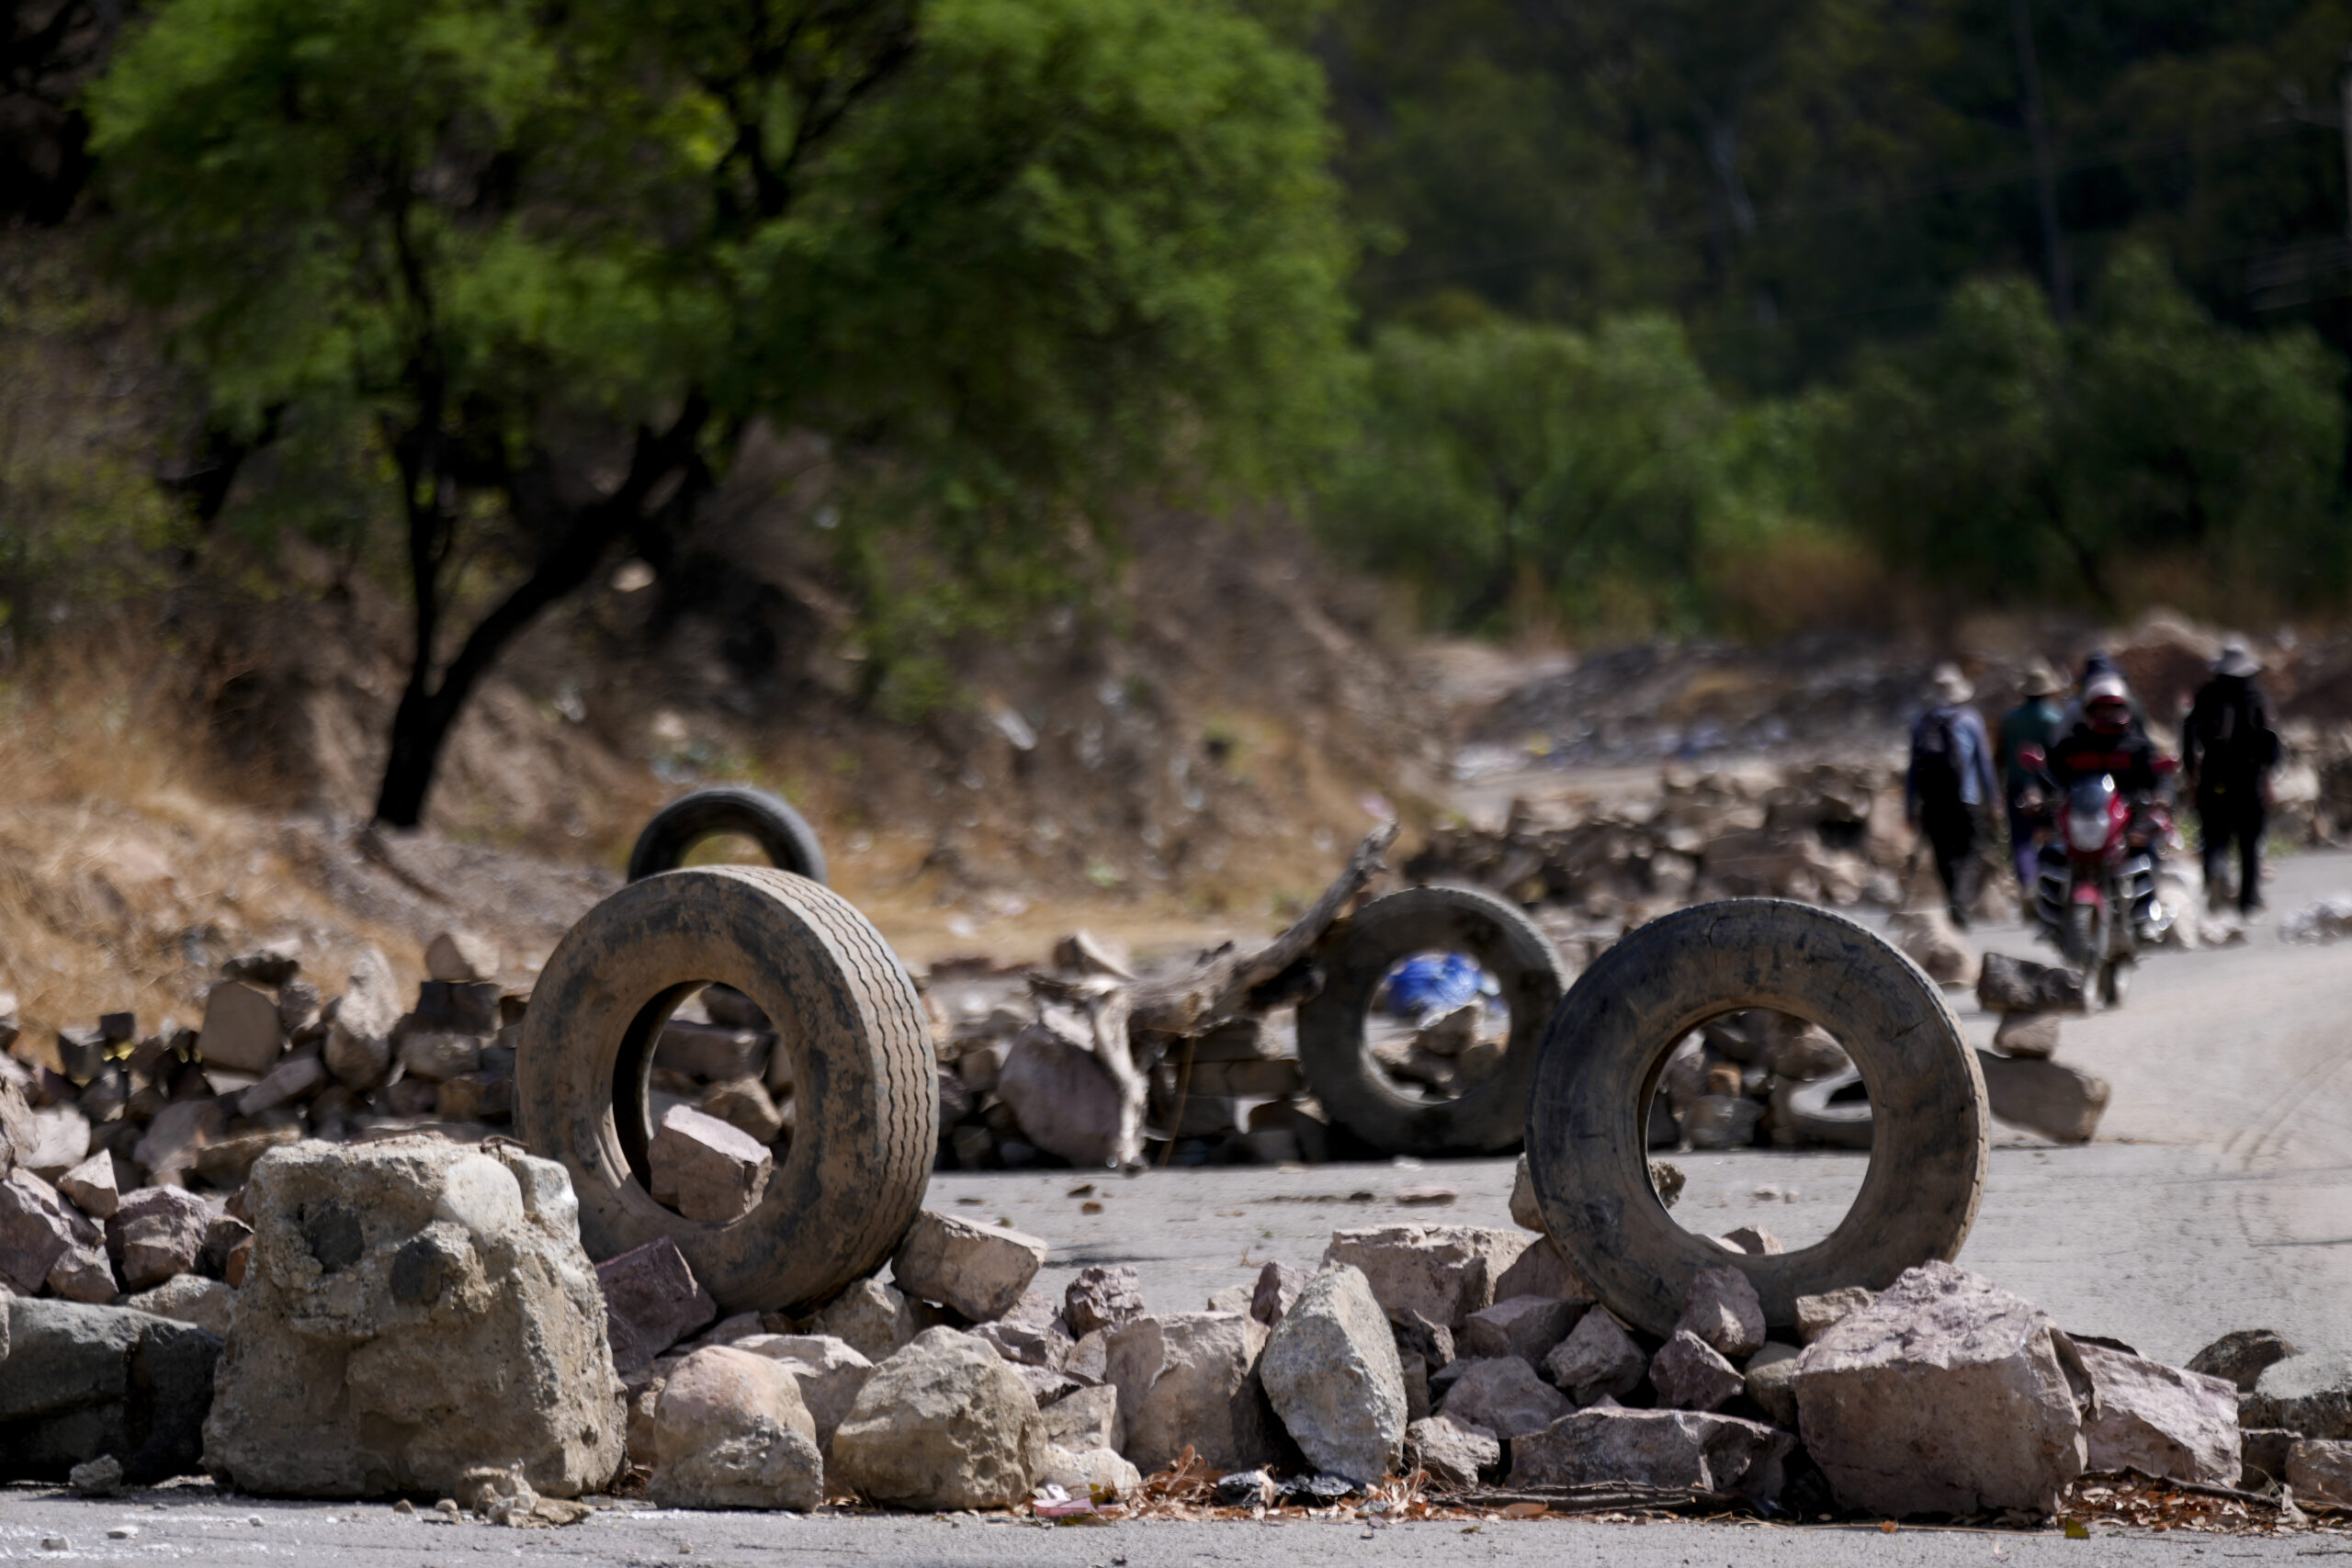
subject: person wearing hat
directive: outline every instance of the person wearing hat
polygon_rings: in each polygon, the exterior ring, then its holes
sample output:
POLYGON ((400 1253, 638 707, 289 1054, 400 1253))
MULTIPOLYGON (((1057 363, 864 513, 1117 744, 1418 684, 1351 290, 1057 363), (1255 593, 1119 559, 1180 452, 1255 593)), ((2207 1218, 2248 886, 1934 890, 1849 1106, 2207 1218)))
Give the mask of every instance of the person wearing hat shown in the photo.
POLYGON ((2281 751, 2265 694, 2254 682, 2262 668, 2242 639, 2227 640, 2212 666, 2212 676, 2197 694, 2182 731, 2183 771, 2192 785, 2200 826, 2203 869, 2210 908, 2219 911, 2225 897, 2227 860, 2234 843, 2239 860, 2238 908, 2248 916, 2263 908, 2259 891, 2261 840, 2267 822, 2268 776, 2281 751))
POLYGON ((1973 898, 1974 854, 1980 814, 1988 810, 1998 784, 1993 772, 1992 752, 1982 717, 1969 703, 1973 689, 1955 664, 1939 664, 1931 676, 1929 705, 1914 726, 1905 792, 1906 820, 1928 841, 1955 925, 1968 925, 1967 908, 1973 898))
POLYGON ((2063 685, 2050 662, 2036 658, 2021 676, 2022 701, 2002 716, 1997 727, 1996 754, 2001 771, 2012 861, 2021 886, 2030 891, 2035 877, 2038 818, 2019 804, 2035 782, 2019 758, 2026 748, 2037 748, 2046 756, 2064 731, 2064 711, 2058 700, 2063 685))

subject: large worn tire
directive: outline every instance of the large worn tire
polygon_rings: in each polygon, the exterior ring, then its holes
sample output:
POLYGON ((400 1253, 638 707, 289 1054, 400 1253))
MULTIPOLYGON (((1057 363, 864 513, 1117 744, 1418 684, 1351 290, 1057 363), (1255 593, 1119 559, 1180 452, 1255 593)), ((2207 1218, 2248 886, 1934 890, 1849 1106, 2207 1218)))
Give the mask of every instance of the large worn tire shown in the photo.
POLYGON ((1577 981, 1545 1032, 1526 1134, 1532 1179, 1552 1237, 1610 1309, 1652 1333, 1669 1333, 1698 1269, 1733 1264, 1749 1275, 1771 1325, 1792 1325, 1795 1298, 1854 1284, 1882 1289, 1916 1264, 1957 1257, 1976 1215, 1986 1169, 1989 1113, 1981 1071, 1939 987, 1899 952, 1853 920, 1810 906, 1779 900, 1740 899, 1690 908, 1644 925, 1607 951, 1577 981), (1849 1213, 1822 1242, 1781 1256, 1736 1255, 1675 1224, 1652 1190, 1640 1120, 1668 1050, 1690 1031, 1713 1016, 1746 1008, 1775 1009, 1824 1027, 1843 1043, 1870 1089, 1873 1139, 1870 1168, 1849 1213))
POLYGON ((697 842, 724 833, 752 839, 775 866, 822 884, 828 879, 825 857, 813 829, 787 803, 769 793, 739 785, 696 789, 668 803, 649 820, 632 849, 626 875, 631 882, 682 866, 684 857, 697 842))
POLYGON ((1297 1034, 1302 1069, 1312 1092, 1336 1122, 1386 1154, 1422 1156, 1500 1152, 1513 1147, 1521 1138, 1540 1040, 1566 987, 1554 944, 1514 906, 1484 893, 1453 887, 1420 887, 1374 899, 1337 930, 1317 956, 1325 979, 1320 992, 1298 1009, 1297 1034), (1501 1065, 1490 1077, 1449 1102, 1419 1102, 1393 1089, 1366 1049, 1364 1023, 1375 990, 1390 968, 1402 958, 1428 951, 1462 953, 1473 958, 1496 977, 1510 1012, 1510 1032, 1501 1065))
POLYGON ((880 1266, 919 1211, 938 1140, 935 1071, 924 1011, 907 972, 870 923, 838 896, 808 880, 764 867, 715 866, 672 872, 630 884, 594 908, 565 936, 541 975, 529 1005, 515 1066, 515 1130, 532 1152, 566 1165, 580 1200, 582 1240, 598 1260, 668 1235, 725 1311, 804 1311, 880 1266), (649 1076, 661 1024, 689 988, 719 981, 748 996, 775 1025, 779 1048, 793 1053, 795 1133, 757 1207, 725 1226, 695 1223, 654 1201, 648 1190, 649 1076))

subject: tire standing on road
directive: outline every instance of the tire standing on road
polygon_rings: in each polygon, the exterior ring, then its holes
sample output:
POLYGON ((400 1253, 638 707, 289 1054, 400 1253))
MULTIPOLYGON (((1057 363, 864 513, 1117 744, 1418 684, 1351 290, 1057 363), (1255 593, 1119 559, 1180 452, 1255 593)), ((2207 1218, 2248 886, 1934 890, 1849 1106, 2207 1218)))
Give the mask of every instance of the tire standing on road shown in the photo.
POLYGON ((597 1259, 669 1235, 725 1311, 805 1311, 881 1265, 920 1209, 938 1139, 935 1071, 925 1014, 909 975, 874 927, 840 897, 810 880, 765 867, 715 866, 664 873, 627 886, 590 911, 560 943, 534 989, 515 1064, 515 1129, 531 1151, 566 1165, 579 1198, 582 1240, 597 1259), (796 1122, 760 1202, 746 1215, 723 1226, 695 1222, 655 1201, 648 1190, 651 1062, 662 1022, 692 988, 709 981, 731 986, 761 1008, 776 1030, 776 1049, 791 1052, 796 1122))
POLYGON ((1808 905, 1772 899, 1740 899, 1690 908, 1643 925, 1603 953, 1579 978, 1546 1030, 1527 1121, 1530 1171, 1551 1236, 1610 1309, 1652 1333, 1669 1333, 1698 1269, 1732 1264, 1749 1275, 1772 1325, 1792 1326, 1796 1297, 1855 1284, 1882 1289, 1913 1265, 1957 1257, 1976 1215, 1987 1166, 1989 1115, 1980 1068, 1940 988, 1903 954, 1854 920, 1808 905), (1735 1255, 1670 1219, 1651 1185, 1642 1117, 1672 1046, 1709 1018, 1747 1008, 1773 1009, 1824 1027, 1844 1045, 1871 1092, 1873 1156, 1854 1205, 1828 1237, 1780 1256, 1735 1255))

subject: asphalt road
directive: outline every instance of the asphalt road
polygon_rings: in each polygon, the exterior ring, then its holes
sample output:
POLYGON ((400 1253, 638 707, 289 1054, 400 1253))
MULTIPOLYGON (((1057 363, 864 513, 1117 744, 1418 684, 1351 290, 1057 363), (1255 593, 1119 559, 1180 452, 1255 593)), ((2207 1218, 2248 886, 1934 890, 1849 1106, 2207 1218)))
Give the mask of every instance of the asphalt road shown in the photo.
MULTIPOLYGON (((1981 1218, 1960 1261, 2044 1305, 2069 1329, 2113 1337, 2175 1361, 2233 1327, 2274 1326, 2307 1347, 2352 1347, 2352 949, 2283 945, 2272 919, 2240 947, 2153 958, 2122 1010, 2067 1022, 2059 1057, 2110 1078, 2115 1095, 2097 1142, 2073 1148, 2008 1133, 1997 1141, 1981 1218)), ((1372 1528, 1360 1521, 1055 1527, 964 1518, 693 1515, 615 1507, 568 1529, 512 1532, 487 1526, 432 1524, 378 1505, 262 1503, 192 1489, 91 1503, 20 1486, 0 1491, 0 1559, 342 1564, 477 1562, 485 1553, 551 1563, 1073 1564, 1310 1564, 1408 1560, 1436 1563, 1748 1564, 2127 1562, 2152 1565, 2352 1557, 2352 1535, 2302 1535, 2267 1539, 2097 1533, 2088 1542, 2036 1533, 1543 1520, 1372 1528)), ((1215 1290, 1249 1280, 1269 1257, 1312 1268, 1334 1229, 1412 1220, 1507 1225, 1510 1162, 1486 1161, 1149 1173, 1128 1179, 1057 1174, 946 1174, 933 1182, 933 1205, 1014 1224, 1054 1244, 1040 1286, 1051 1290, 1089 1262, 1132 1264, 1156 1306, 1194 1309, 1215 1290), (1452 1203, 1400 1206, 1398 1189, 1451 1188, 1452 1203)), ((1862 1156, 1756 1151, 1678 1156, 1690 1180, 1676 1217, 1707 1234, 1757 1223, 1796 1243, 1831 1226, 1860 1178, 1862 1156)), ((2270 895, 2278 912, 2352 886, 2352 854, 2288 861, 2270 895)), ((2016 928, 1977 932, 1982 946, 2027 956, 2041 952, 2016 928)), ((1964 1012, 1973 1037, 1989 1042, 1993 1020, 1964 1012)))

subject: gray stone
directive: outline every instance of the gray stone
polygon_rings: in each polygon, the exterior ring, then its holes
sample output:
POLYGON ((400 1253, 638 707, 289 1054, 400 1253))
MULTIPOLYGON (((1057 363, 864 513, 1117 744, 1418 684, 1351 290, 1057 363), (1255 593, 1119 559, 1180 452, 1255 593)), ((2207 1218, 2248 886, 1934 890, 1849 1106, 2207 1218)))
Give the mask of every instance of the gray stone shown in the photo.
POLYGON ((909 1343, 923 1329, 914 1306, 903 1292, 882 1281, 870 1278, 853 1282, 819 1313, 812 1325, 819 1334, 839 1338, 877 1365, 909 1343))
POLYGON ((1583 1304, 1539 1295, 1523 1295, 1498 1301, 1494 1305, 1468 1315, 1459 1343, 1464 1355, 1484 1358, 1517 1356, 1535 1365, 1566 1336, 1585 1309, 1583 1304))
POLYGON ((1994 1051, 2007 1056, 2046 1060, 2053 1055, 2061 1038, 2061 1015, 2053 1012, 2015 1012, 2003 1015, 1992 1041, 1994 1051))
POLYGON ((1009 1320, 976 1325, 969 1332, 992 1347, 1007 1362, 1059 1371, 1074 1342, 1057 1327, 1009 1320))
POLYGON ((1044 1423, 1027 1386, 987 1345, 951 1328, 929 1329, 875 1369, 831 1441, 831 1470, 839 1483, 876 1504, 910 1508, 953 1509, 1006 1506, 1025 1500, 1047 1462, 1044 1423))
POLYGON ((481 1065, 482 1040, 471 1034, 436 1031, 422 1031, 407 1034, 398 1043, 397 1054, 406 1077, 435 1085, 477 1071, 481 1065))
POLYGON ((2296 1347, 2273 1329, 2253 1329, 2230 1332, 2201 1349, 2187 1362, 2187 1370, 2229 1380, 2241 1393, 2253 1393, 2263 1371, 2272 1365, 2298 1353, 2296 1347))
POLYGON ((394 1492, 447 1493, 469 1469, 486 1463, 517 1467, 536 1492, 562 1498, 605 1484, 624 1454, 623 1387, 615 1371, 596 1277, 577 1236, 575 1205, 563 1168, 504 1145, 484 1150, 417 1136, 352 1145, 306 1144, 273 1152, 255 1165, 245 1200, 255 1235, 205 1438, 207 1467, 243 1491, 358 1497, 394 1492))
POLYGON ((1676 1325, 1677 1331, 1688 1331, 1725 1358, 1743 1359, 1756 1352, 1766 1340, 1766 1325, 1758 1295, 1745 1272, 1735 1267, 1699 1269, 1687 1292, 1683 1311, 1676 1325))
POLYGON ((1313 1277, 1270 1334, 1259 1370, 1268 1396, 1291 1438, 1315 1468, 1364 1484, 1379 1480, 1395 1467, 1408 1416, 1402 1373, 1389 1325, 1361 1270, 1335 1264, 1313 1277))
POLYGON ((1527 1247, 1494 1281, 1494 1300, 1498 1303, 1517 1297, 1542 1297, 1568 1302, 1577 1314, 1595 1302, 1596 1296, 1549 1237, 1539 1237, 1527 1247))
POLYGON ((1999 1013, 2028 1013, 2047 1010, 2062 1010, 2080 1013, 2086 1010, 2083 977, 2075 971, 1990 952, 1984 955, 1976 986, 1977 1001, 1985 1011, 1999 1013))
POLYGON ((1403 1314, 1416 1311, 1433 1324, 1458 1330, 1469 1314, 1493 1303, 1496 1282, 1534 1239, 1521 1232, 1465 1226, 1406 1225, 1335 1232, 1321 1261, 1347 1263, 1363 1269, 1375 1296, 1392 1321, 1403 1321, 1403 1314))
POLYGON ((1118 1390, 1120 1414, 1128 1432, 1125 1453, 1148 1473, 1173 1462, 1189 1445, 1211 1467, 1233 1471, 1274 1462, 1280 1456, 1277 1421, 1259 1375, 1259 1362, 1270 1334, 1265 1325, 1246 1314, 1201 1313, 1147 1316, 1108 1332, 1105 1379, 1118 1390))
POLYGON ((123 1464, 111 1454, 105 1454, 72 1468, 68 1475, 68 1483, 76 1495, 85 1497, 110 1497, 120 1495, 124 1484, 123 1464))
POLYGON ((1531 1364, 1516 1356, 1463 1360, 1454 1364, 1463 1369, 1452 1381, 1440 1404, 1438 1413, 1486 1427, 1504 1438, 1515 1438, 1542 1429, 1574 1408, 1559 1391, 1544 1382, 1531 1364))
POLYGON ((824 1465, 814 1424, 790 1371, 774 1360, 724 1345, 697 1350, 678 1363, 664 1381, 653 1415, 656 1465, 649 1492, 656 1503, 667 1507, 712 1508, 812 1509, 823 1501, 824 1465))
POLYGON ((2146 1474, 2201 1484, 2233 1486, 2242 1469, 2236 1388, 2226 1381, 2078 1340, 2075 1348, 2098 1393, 2098 1409, 2086 1427, 2087 1469, 2104 1472, 2135 1468, 2146 1474))
POLYGON ((121 1461, 127 1480, 141 1484, 193 1472, 201 1466, 203 1424, 211 1401, 221 1340, 199 1329, 126 1308, 20 1297, 0 1300, 9 1327, 0 1339, 0 1464, 8 1479, 64 1481, 73 1467, 108 1453, 121 1461))
POLYGON ((1100 1446, 1083 1450, 1049 1444, 1039 1482, 1061 1485, 1073 1498, 1100 1504, 1139 1498, 1144 1484, 1140 1471, 1114 1449, 1100 1446))
POLYGON ((2242 1468, 2237 1485, 2244 1490, 2258 1491, 2276 1484, 2285 1479, 2290 1450, 2302 1439, 2298 1434, 2280 1428, 2240 1428, 2242 1468))
POLYGON ((1689 1329, 1678 1329, 1651 1360, 1649 1373, 1660 1406, 1711 1413, 1744 1389, 1744 1376, 1726 1359, 1689 1329))
POLYGON ((1500 1441, 1493 1431, 1476 1424, 1443 1415, 1413 1420, 1406 1429, 1406 1465, 1426 1472, 1432 1480, 1453 1486, 1476 1485, 1485 1474, 1499 1468, 1502 1459, 1500 1441))
POLYGON ((982 1226, 961 1218, 927 1210, 919 1213, 894 1255, 891 1270, 899 1287, 914 1297, 948 1306, 976 1323, 996 1319, 1020 1300, 1049 1249, 1045 1240, 1008 1228, 982 1226))
POLYGON ((1049 1445, 1080 1453, 1104 1448, 1122 1451, 1126 1445, 1125 1426, 1119 1413, 1118 1390, 1107 1384, 1077 1389, 1040 1410, 1049 1445))
POLYGON ((208 994, 198 1046, 206 1065, 256 1075, 266 1074, 277 1060, 285 1042, 277 1001, 257 988, 234 979, 213 984, 208 994))
POLYGON ((2319 1505, 2340 1509, 2352 1509, 2352 1441, 2331 1439, 2302 1439, 2296 1442, 2288 1455, 2285 1481, 2299 1503, 2319 1505))
POLYGON ((788 1122, 765 1087, 757 1078, 746 1077, 715 1084, 703 1096, 699 1108, 707 1114, 727 1122, 761 1145, 772 1145, 786 1132, 788 1122))
POLYGON ((1510 1483, 1513 1486, 1600 1487, 1619 1484, 1772 1501, 1781 1489, 1782 1461, 1794 1445, 1793 1436, 1762 1424, 1730 1416, 1679 1410, 1634 1410, 1611 1406, 1587 1409, 1565 1417, 1542 1431, 1513 1440, 1510 1483))
POLYGON ((717 1320, 717 1303, 696 1281, 685 1258, 670 1237, 660 1237, 597 1264, 594 1270, 605 1314, 606 1334, 614 1367, 621 1374, 635 1372, 685 1337, 717 1320))
POLYGON ((826 1335, 758 1335, 736 1341, 733 1348, 774 1360, 793 1376, 801 1402, 811 1418, 819 1449, 826 1449, 870 1376, 875 1363, 842 1340, 826 1335))
POLYGON ((203 1149, 220 1135, 226 1120, 220 1101, 209 1098, 172 1102, 159 1110, 133 1149, 135 1162, 148 1170, 152 1185, 180 1180, 192 1171, 203 1149))
POLYGON ((323 1060, 338 1081, 354 1089, 367 1089, 381 1082, 391 1062, 391 1034, 402 1013, 398 984, 388 959, 378 948, 368 947, 355 959, 322 1048, 323 1060))
POLYGON ((774 1168, 771 1151, 731 1124, 682 1103, 668 1109, 649 1145, 650 1190, 654 1200, 673 1208, 688 1220, 723 1225, 743 1216, 759 1203, 774 1168))
POLYGON ((449 929, 435 935, 426 946, 424 959, 429 978, 436 982, 464 984, 495 980, 499 966, 497 952, 486 940, 471 932, 449 929))
POLYGON ((1250 1314, 1271 1328, 1277 1326, 1311 1276, 1277 1260, 1269 1260, 1261 1269, 1245 1309, 1250 1314))
POLYGON ((1744 1366, 1744 1389, 1748 1398, 1766 1411, 1774 1425, 1792 1428, 1797 1425, 1798 1412, 1793 1391, 1794 1366, 1801 1353, 1797 1347, 1768 1342, 1744 1366))
POLYGON ((2306 1438, 2336 1440, 2352 1439, 2352 1354, 2342 1352, 2311 1352, 2286 1358, 2261 1371, 2252 1393, 2240 1396, 2241 1427, 2284 1428, 2306 1438))
POLYGON ((1136 1270, 1125 1266, 1091 1266, 1080 1269, 1065 1288, 1064 1314, 1073 1337, 1082 1337, 1098 1329, 1115 1328, 1148 1314, 1136 1270))
POLYGON ((1509 1210, 1514 1223, 1530 1231, 1548 1235, 1548 1226, 1543 1215, 1539 1199, 1533 1188, 1528 1157, 1522 1153, 1516 1162, 1512 1190, 1509 1201, 1509 1210))
POLYGON ((278 987, 278 1013, 281 1030, 291 1038, 317 1022, 322 1001, 318 987, 306 980, 292 979, 278 987))
POLYGON ((1770 1229, 1748 1225, 1737 1227, 1713 1239, 1727 1251, 1745 1256, 1775 1256, 1782 1254, 1785 1249, 1781 1241, 1770 1229))
POLYGON ((230 1330, 236 1296, 236 1291, 221 1280, 185 1272, 124 1301, 125 1307, 193 1325, 225 1339, 230 1330))
POLYGON ((1638 1387, 1647 1371, 1647 1358, 1614 1317, 1603 1308, 1588 1311, 1566 1337, 1545 1357, 1543 1373, 1578 1407, 1589 1405, 1600 1398, 1622 1396, 1638 1387))
POLYGON ((91 1124, 76 1105, 68 1103, 41 1108, 32 1111, 33 1138, 30 1146, 22 1152, 19 1164, 53 1179, 87 1158, 91 1143, 91 1124))
POLYGON ((123 1196, 106 1227, 107 1251, 119 1266, 125 1285, 132 1291, 143 1290, 197 1268, 213 1214, 202 1199, 182 1188, 146 1188, 123 1196))
POLYGON ((1124 1111, 1118 1081, 1092 1051, 1041 1022, 1026 1026, 1012 1043, 994 1087, 1029 1142, 1081 1168, 1102 1168, 1117 1162, 1124 1111))
POLYGON ((1883 1515, 1967 1514, 2009 1508, 2052 1514, 2066 1485, 2086 1468, 2084 1414, 2091 1400, 2090 1382, 2072 1342, 2031 1304, 1947 1263, 1932 1262, 1907 1271, 1871 1305, 1850 1314, 1809 1346, 1798 1362, 1793 1382, 1807 1449, 1844 1506, 1883 1515))
POLYGON ((1977 1053, 1991 1110, 1996 1118, 2064 1144, 2086 1142, 2093 1136, 2112 1092, 2107 1080, 2052 1061, 2002 1055, 1981 1050, 1977 1053))
POLYGON ((1797 1332, 1803 1343, 1809 1345, 1852 1313, 1869 1306, 1876 1300, 1876 1293, 1863 1287, 1850 1286, 1816 1295, 1798 1296, 1794 1303, 1797 1332))
POLYGON ((29 1295, 42 1289, 53 1268, 76 1246, 86 1247, 89 1224, 61 1200, 56 1190, 28 1168, 19 1168, 0 1181, 0 1282, 19 1294, 29 1295))
POLYGON ((291 1100, 305 1099, 329 1082, 329 1073, 322 1057, 314 1052, 282 1058, 260 1080, 242 1092, 237 1100, 238 1114, 251 1118, 291 1100))

